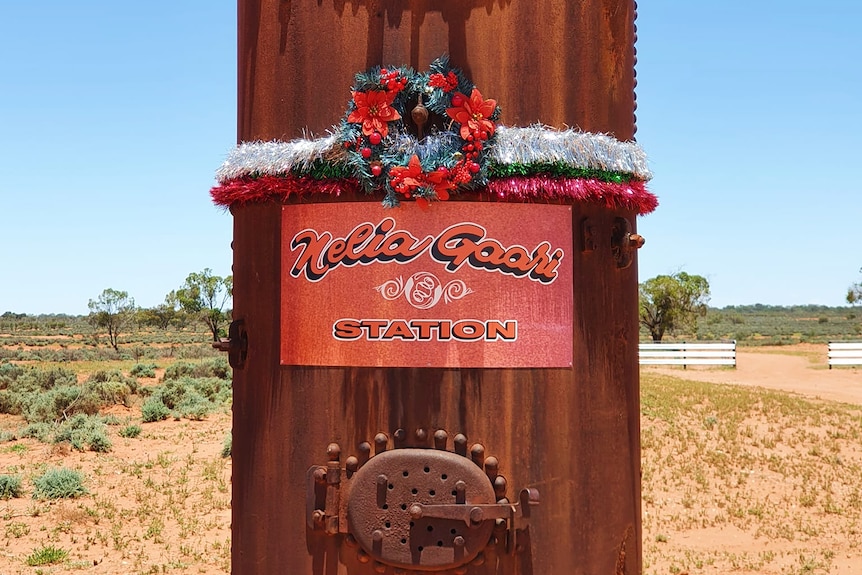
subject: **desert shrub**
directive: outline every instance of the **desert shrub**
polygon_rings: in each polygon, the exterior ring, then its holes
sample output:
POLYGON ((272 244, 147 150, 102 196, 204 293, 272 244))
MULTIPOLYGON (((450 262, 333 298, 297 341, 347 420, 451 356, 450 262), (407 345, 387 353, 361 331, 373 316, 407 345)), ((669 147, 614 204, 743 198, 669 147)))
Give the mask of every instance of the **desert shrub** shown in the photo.
POLYGON ((119 417, 113 414, 106 414, 101 416, 102 421, 105 425, 112 426, 119 426, 122 422, 119 417))
POLYGON ((3 362, 4 363, 0 363, 0 389, 6 389, 13 385, 23 374, 25 372, 25 368, 15 364, 3 362))
POLYGON ((32 438, 45 443, 49 442, 52 438, 54 427, 52 424, 44 422, 37 423, 31 423, 21 428, 16 435, 21 438, 32 438))
POLYGON ((17 434, 13 432, 6 430, 0 430, 0 443, 3 443, 16 440, 17 438, 17 434))
POLYGON ((8 499, 20 497, 21 493, 21 480, 20 476, 4 474, 0 474, 0 499, 8 500, 8 499))
POLYGON ((75 449, 79 451, 88 450, 98 452, 108 452, 111 448, 111 442, 107 435, 107 427, 99 416, 90 416, 83 414, 77 414, 62 422, 57 428, 53 437, 53 443, 59 443, 68 442, 75 449))
POLYGON ((142 429, 139 425, 133 424, 125 427, 119 430, 118 434, 122 437, 127 438, 135 438, 139 436, 142 431, 142 429))
POLYGON ((18 378, 14 387, 18 391, 49 390, 59 386, 75 385, 77 382, 77 376, 75 372, 64 368, 56 367, 46 369, 36 368, 28 369, 18 378))
POLYGON ((182 361, 178 361, 166 368, 161 381, 176 380, 182 377, 190 377, 194 373, 195 365, 189 362, 182 361))
POLYGON ((68 551, 51 545, 47 545, 36 549, 25 559, 28 566, 39 566, 55 564, 64 562, 68 557, 68 551))
POLYGON ((144 422, 153 422, 163 420, 170 416, 171 411, 164 403, 160 397, 156 396, 151 396, 142 405, 141 409, 142 413, 142 418, 144 422))
POLYGON ((67 468, 53 468, 46 471, 43 475, 36 478, 33 481, 35 487, 33 497, 37 499, 48 499, 75 498, 89 493, 84 486, 84 478, 82 474, 75 470, 67 468))
POLYGON ((131 368, 130 373, 133 376, 147 378, 155 378, 156 376, 155 369, 157 369, 157 364, 147 363, 148 364, 137 363, 131 368))
POLYGON ((29 423, 46 422, 57 422, 76 414, 92 415, 98 413, 99 409, 107 405, 93 385, 79 386, 63 386, 41 393, 32 393, 24 399, 25 404, 21 413, 29 423))
POLYGON ((124 375, 118 370, 101 370, 92 373, 87 379, 86 384, 91 385, 100 397, 110 404, 122 403, 126 404, 129 394, 135 393, 138 387, 138 381, 133 377, 128 377, 124 375))
MULTIPOLYGON (((144 421, 155 421, 169 416, 182 417, 199 420, 217 410, 231 399, 231 381, 215 377, 202 377, 194 378, 183 374, 175 379, 168 379, 161 385, 150 389, 151 396, 143 403, 142 410, 144 421)), ((173 378, 174 374, 192 371, 197 367, 186 364, 171 373, 173 378)), ((220 366, 206 366, 200 370, 207 373, 219 372, 220 366)))
POLYGON ((221 458, 227 458, 232 456, 232 433, 229 432, 224 440, 221 452, 221 458))
POLYGON ((74 372, 61 368, 42 369, 38 368, 24 368, 11 364, 3 363, 0 367, 0 411, 17 415, 21 413, 24 405, 24 398, 35 393, 47 391, 60 387, 75 385, 78 379, 74 372))
POLYGON ((161 381, 176 380, 184 377, 199 378, 216 378, 226 380, 232 378, 232 372, 227 360, 223 357, 217 357, 202 361, 198 363, 179 361, 166 368, 165 374, 161 381))

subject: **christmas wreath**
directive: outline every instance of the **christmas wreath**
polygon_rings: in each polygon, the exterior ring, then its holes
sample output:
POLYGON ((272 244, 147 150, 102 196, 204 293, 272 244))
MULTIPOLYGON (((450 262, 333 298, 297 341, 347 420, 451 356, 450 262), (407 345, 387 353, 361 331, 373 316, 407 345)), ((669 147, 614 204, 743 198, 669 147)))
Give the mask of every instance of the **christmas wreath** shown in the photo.
POLYGON ((500 111, 495 100, 484 98, 481 93, 459 70, 450 68, 447 58, 441 58, 432 63, 428 73, 419 73, 407 67, 374 68, 357 76, 351 91, 352 98, 340 130, 340 140, 346 151, 348 164, 366 192, 385 190, 384 205, 396 206, 400 197, 413 198, 421 205, 431 200, 447 200, 450 192, 480 187, 487 182, 486 158, 489 147, 493 145, 496 126, 500 111), (435 116, 449 121, 441 127, 430 120, 435 116), (408 117, 416 133, 407 129, 408 117))
POLYGON ((646 214, 657 206, 656 198, 644 188, 651 176, 642 150, 634 143, 618 141, 606 135, 585 133, 573 130, 558 131, 542 126, 510 128, 498 124, 501 112, 495 100, 486 98, 459 70, 451 67, 446 56, 435 60, 425 74, 400 66, 376 67, 356 75, 346 113, 339 124, 327 138, 286 142, 254 142, 241 144, 217 172, 218 185, 210 191, 217 204, 228 206, 292 195, 362 193, 382 193, 385 207, 396 207, 402 199, 412 199, 425 208, 429 202, 447 200, 451 194, 471 190, 499 201, 545 201, 561 199, 603 202, 610 207, 625 207, 646 214))

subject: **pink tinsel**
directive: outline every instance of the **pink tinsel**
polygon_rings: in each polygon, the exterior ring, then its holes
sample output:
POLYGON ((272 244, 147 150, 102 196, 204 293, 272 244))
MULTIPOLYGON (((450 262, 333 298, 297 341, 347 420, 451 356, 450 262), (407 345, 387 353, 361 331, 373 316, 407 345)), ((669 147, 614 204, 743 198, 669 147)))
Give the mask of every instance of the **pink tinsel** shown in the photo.
POLYGON ((285 177, 273 176, 264 176, 257 178, 245 177, 228 181, 212 188, 210 193, 215 203, 224 207, 239 206, 251 203, 257 203, 272 200, 283 200, 293 195, 304 196, 315 194, 328 194, 336 197, 346 194, 356 194, 360 192, 360 187, 357 181, 346 179, 330 179, 320 180, 309 177, 302 177, 290 175, 285 177))
POLYGON ((636 180, 624 183, 607 182, 595 179, 571 178, 558 178, 541 176, 515 177, 490 180, 487 186, 487 192, 501 201, 524 202, 555 200, 569 200, 601 204, 613 209, 623 208, 633 210, 642 215, 653 212, 658 204, 656 196, 646 190, 645 182, 636 180))
MULTIPOLYGON (((612 209, 623 209, 632 210, 642 215, 652 212, 659 205, 656 196, 646 190, 645 182, 638 180, 625 183, 607 182, 595 179, 571 178, 556 178, 544 176, 502 178, 490 180, 486 187, 478 192, 480 196, 492 201, 523 203, 566 200, 599 204, 612 209)), ((318 180, 308 177, 290 176, 285 177, 265 176, 258 178, 241 178, 229 181, 211 189, 211 195, 215 203, 226 207, 273 200, 283 200, 293 195, 304 196, 315 194, 327 194, 336 196, 361 194, 361 189, 357 181, 349 179, 318 180)))

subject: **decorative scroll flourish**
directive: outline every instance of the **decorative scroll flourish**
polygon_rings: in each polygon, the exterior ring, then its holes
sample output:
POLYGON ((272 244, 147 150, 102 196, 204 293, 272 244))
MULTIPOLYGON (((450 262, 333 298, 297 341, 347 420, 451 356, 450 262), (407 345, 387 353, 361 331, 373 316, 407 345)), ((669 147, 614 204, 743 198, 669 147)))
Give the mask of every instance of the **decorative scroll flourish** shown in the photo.
POLYGON ((464 297, 474 292, 461 280, 452 280, 444 285, 433 273, 423 271, 415 273, 405 281, 401 276, 395 279, 386 282, 375 288, 383 298, 390 301, 395 300, 403 296, 412 306, 418 309, 430 309, 436 305, 442 300, 447 304, 464 297))

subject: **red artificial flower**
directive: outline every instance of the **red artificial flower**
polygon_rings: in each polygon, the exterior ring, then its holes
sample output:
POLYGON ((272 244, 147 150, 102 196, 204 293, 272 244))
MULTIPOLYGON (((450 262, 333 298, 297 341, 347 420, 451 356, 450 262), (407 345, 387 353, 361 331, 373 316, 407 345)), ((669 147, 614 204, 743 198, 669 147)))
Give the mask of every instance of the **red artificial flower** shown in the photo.
POLYGON ((446 170, 437 169, 427 174, 426 179, 427 183, 435 190, 435 194, 438 200, 444 201, 449 199, 449 190, 454 189, 455 185, 449 178, 450 172, 446 170))
POLYGON ((421 186, 424 180, 424 176, 418 156, 414 154, 409 161, 408 166, 394 166, 389 170, 391 186, 397 191, 409 197, 411 191, 415 188, 421 186))
POLYGON ((492 99, 485 100, 478 89, 474 88, 469 98, 460 93, 456 93, 463 102, 460 106, 447 109, 447 115, 461 125, 460 132, 461 138, 465 140, 472 134, 475 138, 484 132, 488 137, 495 132, 495 124, 489 119, 493 114, 496 108, 496 101, 492 99))
MULTIPOLYGON (((438 169, 428 173, 423 172, 418 156, 414 154, 409 161, 408 166, 395 166, 390 169, 390 183, 394 190, 410 198, 416 188, 425 187, 433 188, 437 199, 442 201, 449 199, 449 190, 456 187, 449 177, 450 171, 443 169, 438 169)), ((416 200, 420 207, 427 207, 427 199, 421 196, 416 196, 416 200)))
POLYGON ((348 122, 362 124, 362 131, 365 136, 369 136, 376 131, 384 138, 388 133, 388 122, 401 119, 400 113, 392 107, 395 94, 384 91, 371 91, 365 92, 353 91, 353 100, 356 108, 348 117, 348 122))

